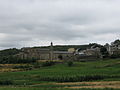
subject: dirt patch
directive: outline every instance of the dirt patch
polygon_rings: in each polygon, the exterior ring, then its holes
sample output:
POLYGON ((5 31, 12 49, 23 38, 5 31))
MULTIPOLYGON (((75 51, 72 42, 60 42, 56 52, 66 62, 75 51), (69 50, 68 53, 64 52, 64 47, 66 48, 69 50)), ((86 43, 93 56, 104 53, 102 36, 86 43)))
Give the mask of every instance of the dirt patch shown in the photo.
POLYGON ((103 81, 99 82, 79 82, 73 83, 75 82, 71 83, 55 83, 58 85, 76 85, 78 86, 65 87, 66 88, 74 88, 72 89, 79 88, 116 88, 116 89, 120 88, 120 81, 103 81), (82 85, 83 85, 83 86, 82 87, 82 85))
POLYGON ((64 83, 54 83, 57 85, 77 85, 82 84, 95 85, 120 85, 120 81, 102 81, 98 82, 76 82, 64 83))
MULTIPOLYGON (((43 83, 39 84, 34 84, 37 85, 57 85, 56 88, 58 87, 59 88, 58 86, 60 85, 62 88, 69 88, 73 89, 86 88, 110 88, 119 89, 120 87, 120 81, 100 81, 98 82, 75 82, 61 83, 45 83, 41 84, 43 83)), ((34 86, 34 85, 33 84, 33 86, 34 86)), ((52 87, 51 86, 51 88, 52 88, 52 87)))
POLYGON ((69 87, 64 87, 67 88, 75 89, 80 88, 110 88, 119 89, 120 87, 119 85, 113 85, 115 86, 111 85, 96 85, 92 86, 81 86, 69 87))

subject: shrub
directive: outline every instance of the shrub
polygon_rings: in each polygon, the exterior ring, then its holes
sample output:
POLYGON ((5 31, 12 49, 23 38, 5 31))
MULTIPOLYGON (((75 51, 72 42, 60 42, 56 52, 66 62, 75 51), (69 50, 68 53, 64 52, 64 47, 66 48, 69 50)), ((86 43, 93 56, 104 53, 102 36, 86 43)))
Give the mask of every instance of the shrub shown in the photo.
POLYGON ((79 76, 75 75, 77 76, 68 76, 70 75, 66 76, 61 76, 57 75, 59 76, 48 76, 42 77, 38 76, 34 77, 35 80, 44 81, 49 81, 62 82, 76 82, 89 81, 97 80, 101 80, 105 78, 105 76, 101 75, 89 75, 79 76))
POLYGON ((47 62, 43 62, 42 65, 43 67, 47 66, 51 66, 55 64, 55 62, 51 61, 45 61, 47 62))
POLYGON ((67 64, 70 68, 73 64, 73 62, 72 61, 68 61, 67 64))
POLYGON ((9 80, 0 80, 0 85, 13 85, 13 81, 9 80))
POLYGON ((33 64, 34 68, 40 68, 41 67, 41 63, 37 62, 33 64))
POLYGON ((120 55, 118 54, 113 54, 109 57, 115 59, 116 58, 120 58, 120 55))
POLYGON ((18 69, 31 70, 32 68, 32 66, 30 65, 16 65, 18 66, 14 66, 13 69, 18 69))

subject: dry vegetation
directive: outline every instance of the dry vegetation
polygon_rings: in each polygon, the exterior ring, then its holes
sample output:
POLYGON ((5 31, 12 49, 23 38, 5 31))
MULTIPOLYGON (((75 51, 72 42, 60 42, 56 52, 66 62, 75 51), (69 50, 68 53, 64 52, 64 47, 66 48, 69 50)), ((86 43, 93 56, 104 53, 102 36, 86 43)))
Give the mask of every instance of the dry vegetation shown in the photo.
POLYGON ((29 66, 26 64, 0 64, 0 72, 12 72, 25 71, 25 68, 21 68, 24 67, 29 66))
POLYGON ((75 88, 73 89, 78 88, 113 88, 117 89, 115 88, 119 89, 118 88, 120 89, 120 81, 103 81, 99 82, 84 82, 70 83, 57 83, 55 84, 62 85, 78 85, 78 86, 64 87, 67 88, 75 88))

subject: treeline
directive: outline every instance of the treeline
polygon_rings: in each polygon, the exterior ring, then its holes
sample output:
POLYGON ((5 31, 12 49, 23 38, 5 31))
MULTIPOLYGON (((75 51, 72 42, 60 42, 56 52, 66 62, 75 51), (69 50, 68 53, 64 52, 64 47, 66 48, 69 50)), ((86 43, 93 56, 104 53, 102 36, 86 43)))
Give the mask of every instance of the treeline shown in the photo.
POLYGON ((0 52, 0 57, 3 56, 9 56, 17 54, 20 52, 21 52, 21 50, 14 48, 10 49, 8 49, 2 50, 0 52))
POLYGON ((0 64, 10 64, 23 63, 31 63, 36 61, 36 59, 35 58, 31 58, 23 59, 16 56, 15 55, 21 52, 21 50, 14 48, 10 49, 2 50, 0 52, 0 64))
POLYGON ((3 64, 11 64, 24 63, 32 63, 36 62, 37 59, 33 58, 25 58, 27 59, 23 58, 23 59, 16 56, 9 55, 11 56, 4 56, 0 57, 0 63, 3 64))
MULTIPOLYGON (((85 45, 55 45, 54 47, 54 51, 66 51, 70 48, 75 48, 76 49, 81 48, 79 49, 84 50, 91 47, 92 44, 87 44, 85 45)), ((50 48, 50 46, 43 46, 41 47, 32 47, 35 48, 50 48)))
POLYGON ((58 46, 54 46, 54 50, 57 51, 66 51, 70 48, 75 48, 76 49, 80 48, 81 50, 85 50, 86 48, 90 48, 90 45, 62 45, 64 46, 56 45, 58 46))

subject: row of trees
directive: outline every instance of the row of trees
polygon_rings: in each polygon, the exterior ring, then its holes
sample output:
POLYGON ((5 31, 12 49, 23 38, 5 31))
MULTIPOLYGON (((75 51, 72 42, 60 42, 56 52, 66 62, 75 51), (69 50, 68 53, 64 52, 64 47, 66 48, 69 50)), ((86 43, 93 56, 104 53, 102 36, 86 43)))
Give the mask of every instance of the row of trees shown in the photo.
MULTIPOLYGON (((93 48, 98 47, 100 48, 100 51, 104 59, 105 58, 120 58, 120 53, 116 53, 116 54, 109 55, 109 53, 106 47, 106 46, 110 45, 108 44, 104 45, 96 44, 98 43, 93 43, 88 45, 93 46, 93 48)), ((118 39, 116 40, 115 41, 111 43, 113 45, 119 46, 120 44, 120 40, 118 39)))
POLYGON ((11 56, 4 56, 0 57, 0 63, 3 64, 10 64, 23 63, 32 63, 36 62, 36 59, 35 58, 31 58, 23 59, 15 56, 9 55, 11 56))
POLYGON ((14 48, 10 49, 2 50, 0 52, 0 63, 3 64, 9 64, 13 63, 11 64, 20 63, 31 63, 36 61, 36 59, 35 58, 31 58, 23 59, 16 56, 15 55, 21 52, 21 50, 14 48))

